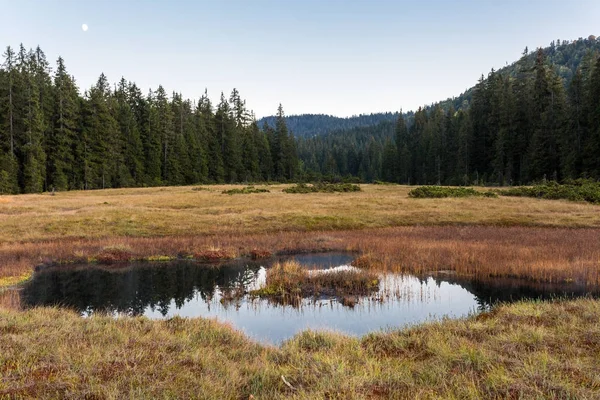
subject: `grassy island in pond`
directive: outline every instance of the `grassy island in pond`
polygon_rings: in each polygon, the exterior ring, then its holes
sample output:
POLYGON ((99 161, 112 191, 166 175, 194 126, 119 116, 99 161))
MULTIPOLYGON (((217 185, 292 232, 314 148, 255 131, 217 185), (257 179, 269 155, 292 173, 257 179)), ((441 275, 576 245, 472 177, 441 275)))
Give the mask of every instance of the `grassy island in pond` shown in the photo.
POLYGON ((295 298, 326 296, 342 297, 348 295, 368 295, 379 290, 379 279, 377 275, 370 271, 351 269, 345 269, 333 271, 325 270, 310 270, 294 261, 279 263, 267 270, 266 282, 265 286, 253 291, 251 295, 275 299, 283 303, 293 302, 295 298))

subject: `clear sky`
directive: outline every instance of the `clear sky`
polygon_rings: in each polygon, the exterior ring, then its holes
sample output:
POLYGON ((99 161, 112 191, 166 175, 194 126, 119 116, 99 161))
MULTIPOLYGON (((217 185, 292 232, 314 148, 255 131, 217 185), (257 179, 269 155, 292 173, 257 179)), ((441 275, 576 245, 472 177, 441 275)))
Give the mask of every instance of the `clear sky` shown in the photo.
POLYGON ((123 77, 136 82, 145 92, 162 84, 168 92, 177 91, 189 98, 198 98, 207 88, 212 99, 217 101, 222 90, 228 95, 235 86, 259 117, 274 113, 281 101, 287 114, 324 113, 341 116, 403 109, 408 110, 456 95, 476 83, 479 76, 518 59, 524 48, 546 46, 554 39, 572 40, 592 34, 600 36, 600 0, 456 0, 405 1, 363 0, 211 0, 168 1, 148 0, 0 0, 0 45, 17 47, 22 42, 27 48, 39 45, 53 62, 61 54, 69 71, 74 76, 82 92, 93 84, 102 71, 112 83, 123 77), (82 29, 82 23, 90 27, 85 33, 82 29))

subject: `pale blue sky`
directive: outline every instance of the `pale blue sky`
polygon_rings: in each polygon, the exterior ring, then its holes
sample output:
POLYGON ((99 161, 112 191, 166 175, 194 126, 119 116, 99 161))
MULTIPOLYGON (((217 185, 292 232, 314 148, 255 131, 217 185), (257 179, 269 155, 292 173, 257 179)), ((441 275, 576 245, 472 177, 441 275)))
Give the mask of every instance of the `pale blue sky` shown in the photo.
POLYGON ((459 94, 475 83, 480 75, 517 59, 525 47, 547 46, 554 39, 572 40, 592 34, 600 36, 600 0, 506 0, 438 1, 330 0, 147 1, 137 0, 0 0, 0 8, 4 14, 0 23, 0 45, 35 47, 38 43, 52 62, 61 54, 71 75, 75 76, 82 92, 95 82, 102 71, 115 83, 122 76, 137 83, 144 91, 162 84, 167 91, 180 91, 188 98, 198 98, 206 87, 215 102, 223 90, 227 95, 235 86, 258 117, 273 114, 281 101, 287 114, 326 113, 340 116, 403 109, 408 110, 459 94), (84 22, 90 27, 86 33, 80 28, 84 22))

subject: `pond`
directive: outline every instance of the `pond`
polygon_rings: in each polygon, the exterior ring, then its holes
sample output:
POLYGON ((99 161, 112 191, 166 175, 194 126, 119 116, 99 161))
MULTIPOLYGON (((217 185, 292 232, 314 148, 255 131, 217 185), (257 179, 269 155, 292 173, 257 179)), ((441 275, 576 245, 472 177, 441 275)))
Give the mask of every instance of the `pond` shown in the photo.
MULTIPOLYGON (((174 316, 215 318, 220 321, 229 323, 252 338, 265 343, 278 344, 306 329, 327 330, 358 336, 384 329, 401 327, 443 317, 461 317, 484 310, 497 301, 511 301, 529 298, 549 298, 557 296, 583 296, 587 294, 585 289, 577 285, 530 285, 515 280, 497 280, 484 283, 461 279, 450 273, 438 273, 425 277, 397 274, 380 274, 379 291, 349 306, 335 298, 325 297, 305 299, 293 306, 280 304, 267 299, 252 298, 244 293, 260 287, 265 281, 266 271, 275 260, 264 262, 239 261, 217 266, 186 262, 163 264, 142 263, 124 266, 87 265, 49 268, 38 272, 22 292, 21 301, 25 307, 57 305, 74 309, 86 316, 96 312, 106 312, 116 315, 144 315, 150 318, 168 318, 174 316)), ((336 253, 289 256, 308 268, 325 270, 351 264, 352 254, 336 253)))

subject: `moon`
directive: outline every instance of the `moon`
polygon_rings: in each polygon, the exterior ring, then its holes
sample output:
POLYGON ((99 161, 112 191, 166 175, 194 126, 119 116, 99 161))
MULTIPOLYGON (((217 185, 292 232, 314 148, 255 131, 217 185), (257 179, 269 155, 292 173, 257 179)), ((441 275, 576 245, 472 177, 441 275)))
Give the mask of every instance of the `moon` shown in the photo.
POLYGON ((88 25, 86 24, 82 24, 82 26, 81 27, 84 32, 87 32, 88 30, 88 25))

